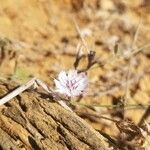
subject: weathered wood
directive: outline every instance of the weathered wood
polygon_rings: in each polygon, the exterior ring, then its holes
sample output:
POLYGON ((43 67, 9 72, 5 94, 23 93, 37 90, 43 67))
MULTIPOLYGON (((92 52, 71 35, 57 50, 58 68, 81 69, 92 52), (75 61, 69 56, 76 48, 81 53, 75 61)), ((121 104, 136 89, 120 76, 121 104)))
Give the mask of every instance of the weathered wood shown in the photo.
MULTIPOLYGON (((4 105, 0 106, 0 149, 5 150, 18 150, 22 149, 43 150, 99 150, 108 150, 106 143, 104 140, 104 138, 89 125, 83 120, 74 113, 68 111, 56 103, 51 100, 47 95, 37 91, 29 90, 21 94, 4 105)), ((0 81, 0 97, 1 97, 14 88, 18 86, 13 82, 0 81)))

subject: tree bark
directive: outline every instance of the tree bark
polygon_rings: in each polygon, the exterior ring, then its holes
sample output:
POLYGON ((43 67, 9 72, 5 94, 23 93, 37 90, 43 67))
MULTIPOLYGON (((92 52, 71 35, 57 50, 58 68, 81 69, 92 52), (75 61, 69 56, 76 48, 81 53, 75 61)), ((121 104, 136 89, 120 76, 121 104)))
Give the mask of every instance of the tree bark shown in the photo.
MULTIPOLYGON (((106 142, 102 136, 83 120, 78 116, 76 114, 65 109, 55 102, 51 100, 52 99, 41 91, 27 90, 4 105, 0 106, 0 149, 5 150, 20 150, 24 149, 31 150, 87 150, 108 150, 106 142)), ((7 93, 17 87, 16 83, 12 81, 0 81, 0 99, 7 93)))

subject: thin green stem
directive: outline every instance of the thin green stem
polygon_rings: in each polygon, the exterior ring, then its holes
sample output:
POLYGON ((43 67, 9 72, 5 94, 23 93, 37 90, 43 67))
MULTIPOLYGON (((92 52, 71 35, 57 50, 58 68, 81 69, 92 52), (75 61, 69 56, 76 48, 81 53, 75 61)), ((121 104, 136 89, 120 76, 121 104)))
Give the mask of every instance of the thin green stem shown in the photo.
MULTIPOLYGON (((122 106, 123 105, 106 105, 92 104, 91 105, 89 104, 79 103, 75 102, 71 102, 72 105, 78 105, 88 107, 96 107, 109 108, 121 108, 122 106)), ((150 104, 127 104, 123 106, 125 107, 126 108, 145 108, 149 106, 150 106, 150 104)))

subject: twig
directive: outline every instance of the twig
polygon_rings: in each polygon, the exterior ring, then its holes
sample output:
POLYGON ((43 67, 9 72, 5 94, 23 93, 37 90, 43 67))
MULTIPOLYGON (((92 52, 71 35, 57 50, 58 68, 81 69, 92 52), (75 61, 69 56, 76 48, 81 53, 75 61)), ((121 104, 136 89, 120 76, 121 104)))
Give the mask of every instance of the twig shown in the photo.
POLYGON ((6 103, 7 102, 21 93, 30 87, 35 83, 36 78, 31 79, 30 81, 23 85, 19 87, 13 91, 2 98, 0 100, 0 105, 2 105, 6 103))
MULTIPOLYGON (((88 104, 74 102, 70 104, 77 105, 88 107, 95 107, 108 108, 119 108, 123 106, 121 105, 122 106, 118 105, 107 105, 93 104, 88 105, 88 104)), ((150 104, 128 104, 124 105, 124 107, 129 109, 138 108, 146 108, 150 106, 150 104)))
POLYGON ((41 86, 47 93, 52 95, 55 101, 57 102, 66 109, 70 111, 71 111, 73 110, 69 107, 68 107, 66 103, 62 100, 61 99, 59 95, 56 94, 58 93, 53 92, 45 83, 38 79, 34 77, 34 79, 33 77, 30 81, 23 85, 17 88, 11 92, 7 94, 7 95, 0 99, 0 105, 2 105, 9 101, 15 97, 20 94, 24 91, 31 87, 32 86, 37 87, 37 85, 41 86))
POLYGON ((141 126, 143 124, 144 120, 146 120, 150 115, 150 104, 149 107, 148 107, 143 115, 140 120, 138 124, 138 126, 141 126))
POLYGON ((89 54, 90 51, 87 44, 82 35, 79 27, 75 19, 73 19, 73 21, 75 25, 77 31, 81 39, 81 40, 87 51, 89 54))
POLYGON ((102 131, 97 129, 98 132, 105 137, 108 141, 113 147, 113 149, 116 148, 115 150, 119 150, 121 147, 117 142, 116 140, 106 133, 102 131))
MULTIPOLYGON (((124 103, 126 103, 128 99, 130 94, 129 91, 129 80, 131 72, 132 63, 133 59, 133 57, 130 57, 129 60, 129 64, 127 73, 126 82, 125 96, 125 97, 124 101, 125 99, 124 103)), ((135 43, 136 43, 139 32, 140 27, 141 23, 141 18, 140 21, 137 27, 137 29, 135 33, 134 38, 132 43, 131 48, 134 49, 135 43)))
POLYGON ((82 48, 83 48, 81 44, 79 43, 77 46, 77 52, 74 64, 73 65, 76 70, 79 65, 81 58, 82 60, 83 55, 81 55, 82 48))
POLYGON ((133 49, 133 51, 130 55, 129 57, 128 55, 129 58, 133 56, 134 55, 135 55, 144 49, 149 48, 150 48, 150 44, 146 44, 148 45, 145 45, 139 48, 133 49))
POLYGON ((135 55, 139 53, 141 51, 145 49, 150 48, 150 44, 146 44, 148 45, 145 45, 139 48, 134 48, 130 54, 128 54, 121 56, 123 55, 117 55, 119 56, 117 57, 115 57, 111 56, 110 58, 103 61, 101 61, 98 59, 93 63, 91 67, 93 68, 89 68, 92 69, 93 69, 104 66, 108 64, 112 64, 113 61, 117 60, 117 58, 120 57, 118 58, 122 57, 124 59, 130 59, 135 55), (98 66, 92 67, 93 65, 97 64, 98 66))

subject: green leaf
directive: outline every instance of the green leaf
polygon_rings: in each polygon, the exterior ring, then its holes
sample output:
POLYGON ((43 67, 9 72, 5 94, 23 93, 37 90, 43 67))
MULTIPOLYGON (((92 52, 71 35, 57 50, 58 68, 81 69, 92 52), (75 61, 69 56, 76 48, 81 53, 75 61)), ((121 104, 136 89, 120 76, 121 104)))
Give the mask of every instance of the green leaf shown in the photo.
POLYGON ((14 74, 13 73, 12 79, 17 80, 18 80, 23 83, 26 82, 29 76, 28 72, 25 67, 17 67, 14 74))

